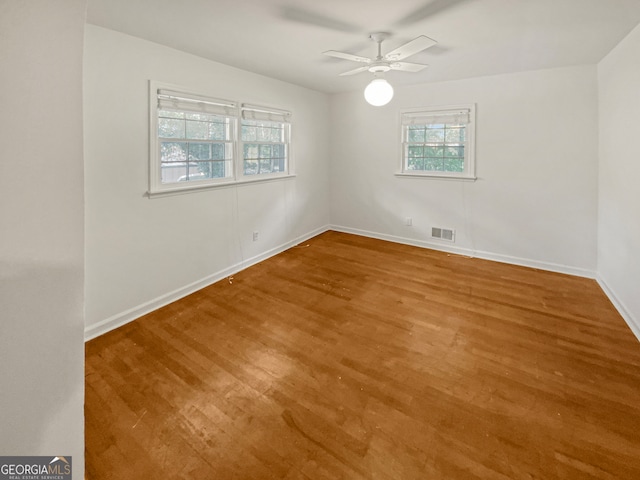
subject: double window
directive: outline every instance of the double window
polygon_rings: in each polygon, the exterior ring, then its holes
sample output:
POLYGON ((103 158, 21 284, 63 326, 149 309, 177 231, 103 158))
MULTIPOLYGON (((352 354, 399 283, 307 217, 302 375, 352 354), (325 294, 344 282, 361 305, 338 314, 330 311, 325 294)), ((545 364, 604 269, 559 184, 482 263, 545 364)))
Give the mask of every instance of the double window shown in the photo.
POLYGON ((150 194, 178 191, 285 176, 290 174, 290 113, 282 110, 214 98, 169 88, 163 88, 152 82, 151 93, 150 190, 150 194))
POLYGON ((414 109, 401 112, 402 136, 401 175, 445 177, 471 179, 475 179, 474 151, 475 105, 414 109))

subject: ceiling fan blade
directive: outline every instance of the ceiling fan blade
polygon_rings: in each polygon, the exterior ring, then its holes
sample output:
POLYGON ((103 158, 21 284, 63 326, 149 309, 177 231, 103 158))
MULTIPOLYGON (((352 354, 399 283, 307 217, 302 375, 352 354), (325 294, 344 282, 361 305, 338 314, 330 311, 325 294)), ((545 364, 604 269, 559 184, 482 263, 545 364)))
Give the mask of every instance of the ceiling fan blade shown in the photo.
POLYGON ((326 16, 312 11, 289 5, 281 7, 280 11, 281 15, 284 19, 306 24, 338 31, 350 33, 360 32, 360 28, 358 26, 332 18, 326 16))
POLYGON ((395 62, 389 65, 392 70, 412 72, 418 72, 429 66, 425 64, 412 63, 408 62, 395 62))
POLYGON ((412 12, 398 21, 396 25, 401 26, 405 26, 413 24, 451 8, 459 4, 466 2, 470 0, 433 0, 426 3, 426 4, 412 12))
POLYGON ((368 70, 369 68, 368 66, 364 66, 339 74, 341 76, 345 76, 352 75, 363 72, 368 70))
POLYGON ((425 36, 420 36, 384 55, 384 59, 391 61, 401 60, 413 55, 438 43, 434 40, 425 36))
POLYGON ((369 58, 354 55, 347 53, 330 50, 323 52, 324 55, 356 62, 363 63, 371 63, 371 59, 369 58))

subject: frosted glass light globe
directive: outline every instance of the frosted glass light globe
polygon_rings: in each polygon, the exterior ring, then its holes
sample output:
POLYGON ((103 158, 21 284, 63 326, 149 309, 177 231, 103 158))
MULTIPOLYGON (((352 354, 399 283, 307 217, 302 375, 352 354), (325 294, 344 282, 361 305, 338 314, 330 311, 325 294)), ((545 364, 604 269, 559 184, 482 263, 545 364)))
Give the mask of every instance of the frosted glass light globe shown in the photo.
POLYGON ((376 78, 364 89, 364 97, 368 103, 374 106, 382 106, 387 104, 393 98, 394 92, 393 87, 383 78, 376 78))

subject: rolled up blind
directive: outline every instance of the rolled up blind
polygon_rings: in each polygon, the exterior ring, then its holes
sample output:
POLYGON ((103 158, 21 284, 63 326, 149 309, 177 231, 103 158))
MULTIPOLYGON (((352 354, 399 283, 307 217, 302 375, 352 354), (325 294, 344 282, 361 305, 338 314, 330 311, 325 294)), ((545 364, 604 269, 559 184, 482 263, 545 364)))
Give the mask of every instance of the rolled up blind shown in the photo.
POLYGON ((432 113, 426 112, 404 113, 402 115, 402 124, 407 125, 445 124, 452 124, 465 125, 470 123, 470 110, 467 109, 448 112, 441 111, 432 113))
POLYGON ((270 121, 284 123, 290 123, 291 119, 291 112, 287 111, 247 104, 242 104, 241 109, 241 115, 243 119, 270 121))
POLYGON ((206 113, 218 115, 233 116, 237 115, 237 105, 235 102, 219 99, 163 89, 158 89, 158 108, 172 110, 189 111, 199 113, 206 113))

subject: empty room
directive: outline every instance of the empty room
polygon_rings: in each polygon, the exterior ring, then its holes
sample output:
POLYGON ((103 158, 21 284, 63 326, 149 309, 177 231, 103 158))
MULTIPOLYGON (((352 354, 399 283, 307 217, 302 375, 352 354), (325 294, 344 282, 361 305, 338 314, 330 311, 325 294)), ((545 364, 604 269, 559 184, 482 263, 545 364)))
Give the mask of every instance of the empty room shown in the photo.
POLYGON ((23 478, 38 461, 67 479, 503 479, 640 479, 640 153, 640 0, 367 0, 186 0, 178 3, 147 0, 7 0, 0 3, 0 64, 2 68, 2 176, 0 180, 1 343, 0 478, 23 478))

